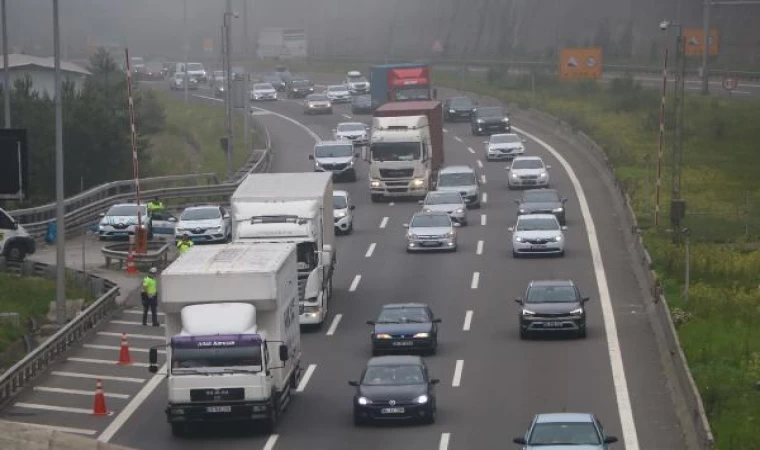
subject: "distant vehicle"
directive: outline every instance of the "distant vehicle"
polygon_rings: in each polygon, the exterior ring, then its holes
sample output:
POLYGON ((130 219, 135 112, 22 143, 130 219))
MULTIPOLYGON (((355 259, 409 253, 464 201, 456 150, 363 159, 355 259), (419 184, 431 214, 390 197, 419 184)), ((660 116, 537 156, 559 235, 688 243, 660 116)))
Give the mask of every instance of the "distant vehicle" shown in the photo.
POLYGON ((349 385, 357 388, 353 400, 353 417, 355 426, 360 426, 370 422, 419 421, 431 425, 436 421, 437 405, 434 387, 440 380, 429 377, 427 365, 420 356, 399 355, 375 357, 369 360, 359 381, 349 381, 349 385))
POLYGON ((284 92, 286 89, 286 84, 280 76, 276 74, 268 74, 270 75, 265 75, 261 77, 260 81, 264 83, 268 83, 272 85, 278 92, 284 92))
POLYGON ((486 149, 486 160, 489 161, 507 159, 511 159, 517 156, 522 156, 525 151, 524 142, 525 144, 525 139, 520 137, 516 134, 510 133, 505 134, 497 134, 491 135, 489 140, 484 142, 486 149))
POLYGON ((140 57, 131 57, 130 60, 130 66, 133 74, 142 74, 145 70, 145 62, 144 58, 140 57))
POLYGON ((434 250, 446 250, 454 252, 457 250, 457 235, 454 223, 446 212, 419 212, 414 215, 408 224, 403 224, 408 230, 406 237, 407 241, 407 252, 434 250))
POLYGON ((436 95, 432 88, 431 73, 429 66, 424 63, 402 63, 396 64, 373 65, 370 69, 370 86, 373 107, 377 108, 388 102, 427 100, 435 99, 436 95))
POLYGON ((463 197, 460 193, 452 191, 432 191, 427 194, 426 199, 419 201, 422 206, 422 211, 425 212, 439 211, 447 213, 455 223, 466 226, 468 222, 467 217, 467 207, 463 197))
POLYGON ((28 254, 34 254, 36 251, 36 242, 20 223, 19 223, 0 207, 0 254, 8 260, 17 261, 23 261, 28 254))
POLYGON ((465 121, 469 121, 472 114, 478 104, 478 103, 467 97, 453 97, 445 100, 443 105, 444 117, 445 121, 452 122, 464 119, 465 121))
POLYGON ((240 81, 244 80, 246 73, 245 69, 243 67, 237 66, 233 66, 232 68, 231 66, 232 79, 235 80, 240 81))
POLYGON ((348 89, 345 85, 328 85, 325 91, 325 95, 334 103, 351 103, 351 95, 348 89))
MULTIPOLYGON (((198 82, 207 82, 207 73, 204 67, 201 63, 187 63, 187 69, 188 75, 193 79, 194 79, 198 82)), ((185 63, 176 63, 176 72, 185 72, 185 63)))
POLYGON ((225 84, 226 78, 225 72, 221 70, 217 70, 212 72, 211 76, 209 76, 208 80, 209 86, 214 87, 220 84, 225 84))
POLYGON ((542 255, 552 254, 560 256, 564 256, 565 250, 565 240, 564 231, 566 227, 560 225, 556 217, 551 214, 530 214, 518 216, 517 222, 515 226, 508 229, 512 232, 512 251, 514 259, 529 254, 535 255, 544 254, 542 255))
POLYGON ((339 190, 333 190, 333 210, 335 225, 335 230, 336 234, 340 233, 345 234, 350 234, 353 230, 353 212, 355 208, 349 193, 347 191, 339 190))
POLYGON ((168 77, 172 75, 173 75, 176 64, 174 63, 169 62, 165 62, 163 63, 162 64, 162 72, 164 76, 164 77, 168 77))
POLYGON ((552 167, 544 164, 541 158, 537 156, 522 156, 514 158, 511 165, 505 169, 509 171, 508 182, 508 189, 514 189, 520 187, 548 187, 550 183, 550 177, 547 170, 552 167))
POLYGON ((187 207, 180 216, 175 229, 175 239, 180 239, 184 234, 188 234, 191 241, 195 243, 213 243, 230 242, 232 235, 232 227, 230 215, 223 207, 211 205, 205 206, 187 207))
POLYGON ((520 199, 514 199, 517 204, 517 215, 534 214, 552 214, 556 216, 561 225, 566 225, 566 214, 565 205, 568 198, 561 197, 557 190, 551 189, 531 189, 523 192, 520 199))
POLYGON ((303 98, 312 93, 314 93, 314 89, 313 82, 309 80, 303 79, 293 79, 288 82, 287 87, 287 98, 303 98))
POLYGON ((141 204, 138 209, 137 204, 130 203, 112 205, 106 212, 100 214, 100 220, 97 231, 100 240, 105 240, 111 238, 121 238, 128 237, 135 234, 137 227, 139 211, 141 225, 147 228, 149 240, 153 238, 152 224, 145 204, 141 204))
POLYGON ((277 100, 277 92, 275 88, 271 84, 267 83, 257 83, 253 85, 250 94, 250 100, 256 101, 265 100, 277 100))
POLYGON ((305 99, 303 103, 304 107, 304 114, 310 115, 313 114, 333 114, 332 104, 326 96, 319 94, 309 94, 305 99))
MULTIPOLYGON (((184 89, 185 85, 185 74, 181 72, 175 72, 175 73, 170 82, 170 90, 180 90, 184 89)), ((188 90, 198 90, 198 84, 197 80, 192 78, 188 77, 188 90)))
POLYGON ((437 333, 441 319, 435 318, 431 309, 427 304, 419 303, 384 304, 377 320, 366 322, 374 327, 371 336, 373 356, 386 352, 401 352, 406 353, 419 352, 432 355, 436 353, 438 344, 437 333))
POLYGON ((574 333, 584 339, 587 334, 585 304, 590 298, 582 296, 576 284, 571 280, 548 280, 530 282, 523 297, 516 298, 515 302, 522 307, 519 314, 520 337, 524 339, 531 333, 549 332, 553 333, 564 332, 574 333))
POLYGON ((337 140, 335 141, 320 141, 315 145, 313 154, 309 155, 309 159, 314 161, 314 170, 317 172, 331 172, 335 178, 345 178, 351 181, 356 181, 357 178, 355 166, 355 158, 359 155, 354 152, 353 142, 343 140, 337 140))
POLYGON ((473 112, 470 119, 471 125, 471 130, 473 135, 481 135, 491 133, 511 133, 511 127, 510 122, 505 108, 501 107, 478 107, 473 112))
POLYGON ((348 88, 352 95, 364 94, 368 94, 370 91, 370 84, 368 80, 358 71, 349 71, 345 80, 344 83, 348 88))
POLYGON ((340 139, 350 140, 355 145, 367 145, 369 142, 369 132, 368 128, 364 123, 358 122, 342 122, 337 125, 336 129, 332 130, 336 140, 342 140, 340 139))
POLYGON ((214 91, 214 97, 217 98, 222 98, 226 96, 226 83, 222 82, 220 83, 216 83, 213 89, 214 91))
POLYGON ((371 114, 373 111, 371 99, 371 96, 367 95, 357 95, 352 98, 351 105, 351 110, 353 114, 371 114))
POLYGON ((156 63, 152 62, 146 64, 144 70, 141 74, 141 79, 152 81, 161 80, 165 78, 163 72, 163 67, 161 63, 156 63))
POLYGON ((601 423, 595 415, 584 413, 551 413, 547 414, 537 414, 523 437, 514 438, 514 443, 521 445, 523 450, 540 450, 550 448, 554 450, 571 450, 575 449, 592 450, 609 450, 609 444, 618 442, 618 438, 613 436, 607 436, 601 423))
POLYGON ((458 165, 456 166, 448 166, 441 168, 439 172, 436 186, 436 190, 440 192, 445 191, 457 192, 462 196, 466 204, 471 208, 480 208, 481 204, 480 199, 480 181, 475 170, 471 167, 467 165, 458 165))

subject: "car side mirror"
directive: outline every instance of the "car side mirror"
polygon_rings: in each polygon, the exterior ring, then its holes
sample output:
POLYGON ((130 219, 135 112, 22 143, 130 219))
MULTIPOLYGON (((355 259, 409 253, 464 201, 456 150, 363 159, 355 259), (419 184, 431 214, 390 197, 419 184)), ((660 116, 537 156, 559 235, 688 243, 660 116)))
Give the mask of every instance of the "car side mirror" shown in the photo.
POLYGON ((409 224, 408 223, 404 223, 403 226, 405 228, 409 228, 409 224))
POLYGON ((562 230, 564 231, 568 229, 567 226, 561 226, 561 230, 562 230))
POLYGON ((289 359, 289 354, 287 345, 283 344, 279 346, 279 357, 280 361, 285 362, 289 359))
POLYGON ((453 222, 453 226, 456 227, 461 227, 461 224, 458 222, 453 222))
POLYGON ((102 218, 103 216, 104 218, 106 214, 103 212, 101 214, 100 212, 98 216, 102 218))
POLYGON ((590 299, 590 297, 583 297, 581 300, 582 303, 588 302, 590 299))
POLYGON ((358 387, 359 385, 358 381, 348 381, 348 385, 351 386, 358 387))
POLYGON ((550 165, 546 165, 546 169, 550 169, 553 167, 550 165))
POLYGON ((418 200, 418 204, 423 205, 424 205, 424 200, 418 200))
POLYGON ((525 138, 521 138, 521 142, 524 143, 528 142, 527 141, 525 138))
POLYGON ((19 223, 14 221, 13 223, 12 221, 12 229, 14 230, 18 230, 19 226, 19 223))
POLYGON ((149 351, 149 372, 154 374, 158 372, 158 368, 157 364, 158 360, 158 350, 155 348, 150 348, 149 351))
POLYGON ((561 201, 563 204, 567 202, 569 200, 566 198, 561 198, 561 201))
POLYGON ((513 442, 520 445, 527 445, 527 443, 524 437, 518 437, 513 439, 513 442))
POLYGON ((367 323, 365 324, 371 325, 375 325, 376 322, 371 320, 369 320, 365 322, 367 323))
POLYGON ((432 323, 441 323, 442 321, 442 319, 438 318, 436 318, 432 320, 432 323))
POLYGON ((438 384, 440 383, 440 379, 439 379, 434 378, 429 380, 429 384, 434 385, 438 384))
MULTIPOLYGON (((225 219, 226 219, 230 218, 230 214, 229 213, 225 213, 223 217, 225 219)), ((176 222, 176 219, 175 220, 176 222)))
POLYGON ((349 208, 350 210, 354 210, 356 206, 354 205, 350 205, 349 208))
MULTIPOLYGON (((178 220, 177 218, 172 216, 173 217, 169 217, 168 220, 170 222, 177 222, 178 220)), ((230 215, 226 215, 227 218, 230 215)))
POLYGON ((607 444, 618 442, 618 438, 614 436, 608 436, 604 438, 604 443, 607 444))
POLYGON ((512 232, 514 231, 514 227, 510 226, 509 228, 508 226, 508 231, 512 232))
POLYGON ((523 303, 523 300, 520 298, 516 298, 515 297, 514 302, 520 305, 524 304, 523 303))
POLYGON ((310 155, 312 154, 308 155, 308 159, 310 160, 314 160, 314 155, 310 155))
POLYGON ((509 166, 505 167, 505 169, 506 171, 510 171, 511 170, 511 166, 509 166))

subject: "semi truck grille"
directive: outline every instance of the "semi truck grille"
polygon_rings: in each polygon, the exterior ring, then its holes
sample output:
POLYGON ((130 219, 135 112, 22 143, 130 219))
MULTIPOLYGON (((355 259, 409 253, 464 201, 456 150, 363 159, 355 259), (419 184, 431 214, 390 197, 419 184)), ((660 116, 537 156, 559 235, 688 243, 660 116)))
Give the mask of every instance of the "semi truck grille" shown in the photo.
POLYGON ((381 178, 405 178, 412 177, 413 173, 414 173, 414 169, 380 169, 379 171, 381 178))
POLYGON ((190 396, 192 402, 215 401, 244 400, 244 388, 221 388, 219 389, 211 388, 205 389, 191 389, 190 396))

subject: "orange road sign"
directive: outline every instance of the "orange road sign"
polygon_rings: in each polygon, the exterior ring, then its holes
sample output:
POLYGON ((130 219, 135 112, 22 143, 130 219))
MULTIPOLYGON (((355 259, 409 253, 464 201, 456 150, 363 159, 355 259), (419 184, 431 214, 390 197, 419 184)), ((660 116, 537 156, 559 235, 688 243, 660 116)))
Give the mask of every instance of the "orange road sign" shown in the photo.
MULTIPOLYGON (((704 33, 702 28, 684 28, 683 33, 683 37, 685 41, 685 54, 689 56, 698 56, 703 54, 704 50, 704 33)), ((717 28, 711 28, 709 35, 709 55, 719 55, 719 32, 717 28)))
POLYGON ((560 80, 589 79, 597 79, 601 78, 603 65, 601 48, 565 48, 560 51, 558 76, 560 80))

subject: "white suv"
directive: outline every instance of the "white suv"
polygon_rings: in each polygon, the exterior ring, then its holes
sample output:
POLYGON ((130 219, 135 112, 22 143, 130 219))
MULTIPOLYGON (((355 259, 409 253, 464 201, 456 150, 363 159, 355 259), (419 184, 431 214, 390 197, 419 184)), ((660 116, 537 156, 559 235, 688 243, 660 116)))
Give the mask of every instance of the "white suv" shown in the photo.
POLYGON ((0 255, 9 260, 18 261, 23 261, 26 255, 35 253, 36 249, 36 245, 35 241, 28 233, 21 224, 17 222, 8 214, 2 209, 0 209, 0 255))

